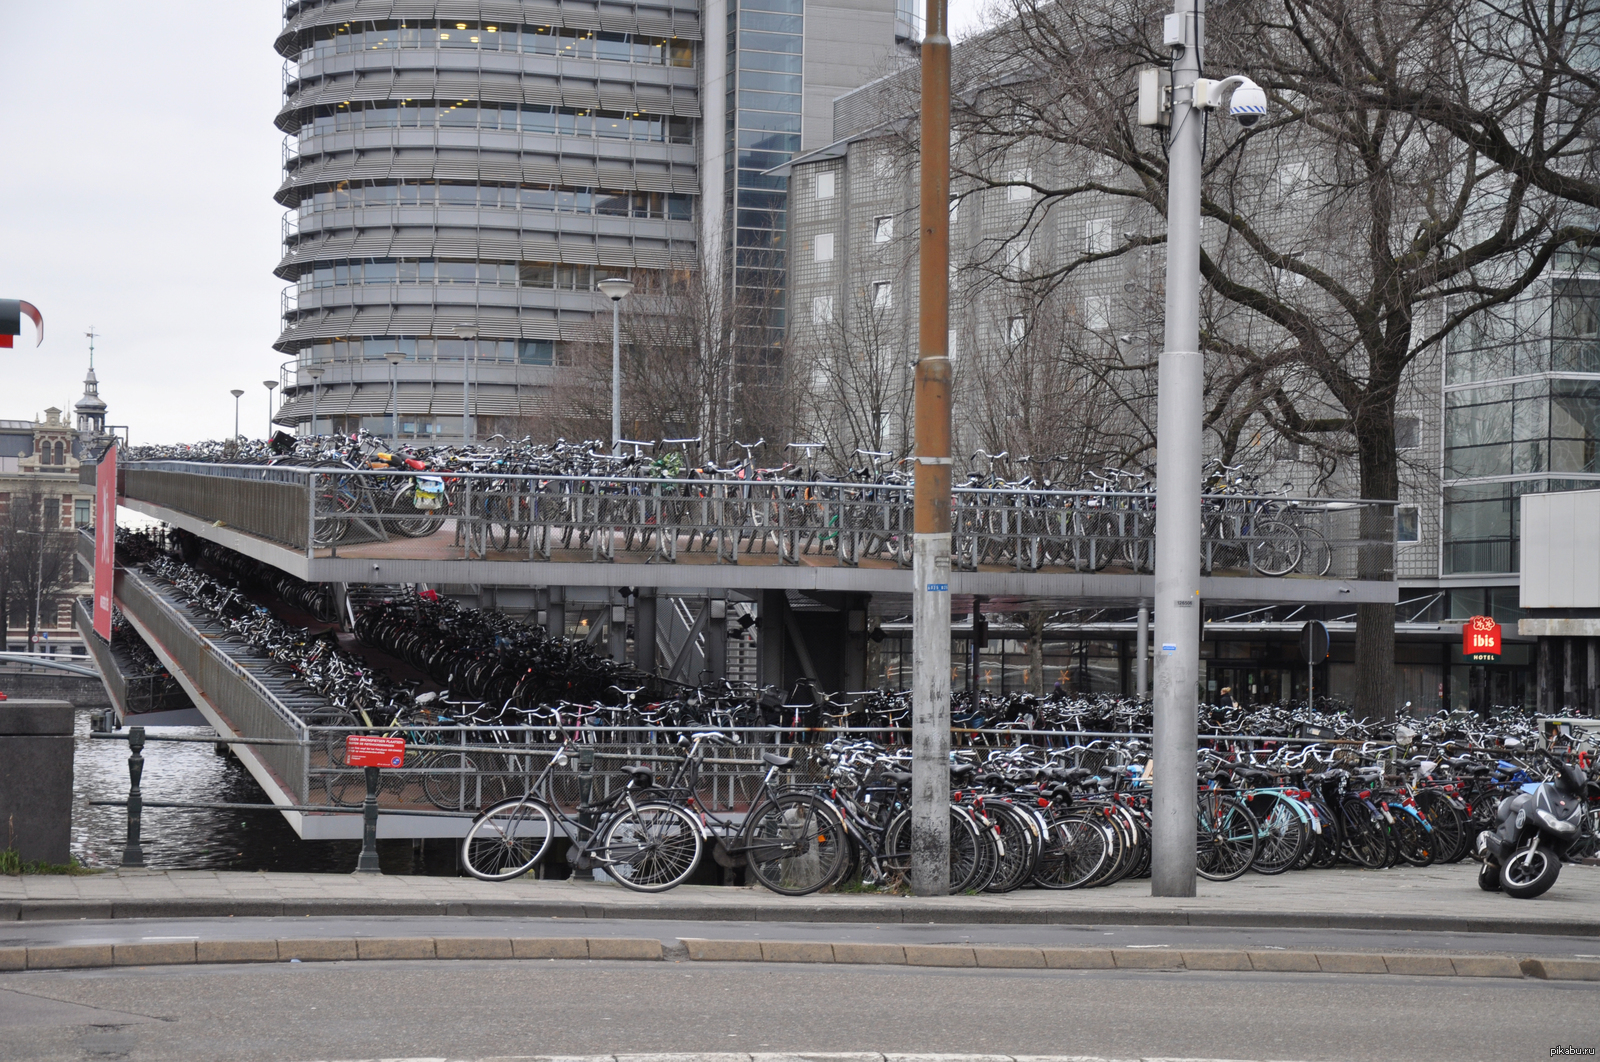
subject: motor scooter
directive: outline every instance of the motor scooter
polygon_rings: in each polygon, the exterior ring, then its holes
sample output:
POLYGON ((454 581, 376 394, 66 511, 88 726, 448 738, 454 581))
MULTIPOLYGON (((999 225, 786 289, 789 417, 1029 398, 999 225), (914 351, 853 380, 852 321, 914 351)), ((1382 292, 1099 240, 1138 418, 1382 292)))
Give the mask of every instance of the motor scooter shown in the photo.
POLYGON ((1496 826, 1479 834, 1476 853, 1482 861, 1478 876, 1479 887, 1487 891, 1503 891, 1509 896, 1520 899, 1534 898, 1549 890, 1557 879, 1561 862, 1580 838, 1591 784, 1583 771, 1544 751, 1557 776, 1551 781, 1523 784, 1522 791, 1502 799, 1496 809, 1496 826))

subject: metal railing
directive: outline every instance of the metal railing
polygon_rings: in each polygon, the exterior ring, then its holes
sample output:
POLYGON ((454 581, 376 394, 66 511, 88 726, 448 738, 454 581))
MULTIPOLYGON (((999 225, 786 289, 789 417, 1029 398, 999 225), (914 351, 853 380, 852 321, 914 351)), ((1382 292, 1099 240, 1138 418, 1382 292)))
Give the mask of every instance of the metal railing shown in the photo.
POLYGON ((130 675, 124 660, 114 647, 101 639, 93 630, 90 598, 80 598, 74 603, 75 623, 90 653, 99 665, 99 675, 106 686, 113 702, 125 715, 192 708, 192 704, 182 689, 169 674, 130 675))
POLYGON ((257 678, 194 625, 184 609, 170 602, 134 570, 120 572, 116 592, 126 615, 143 626, 231 727, 233 735, 246 744, 259 738, 287 740, 293 744, 265 744, 259 758, 277 777, 288 794, 303 802, 308 792, 309 770, 306 723, 257 678))
MULTIPOLYGON (((869 561, 910 567, 911 487, 906 484, 517 475, 468 472, 423 473, 443 479, 443 495, 419 494, 417 473, 162 461, 130 464, 126 494, 306 551, 375 541, 428 540, 415 555, 489 560, 629 559, 671 563, 691 554, 713 555, 720 564, 759 559, 775 564, 824 563, 850 567, 869 561)), ((955 487, 952 498, 953 558, 964 569, 1146 573, 1154 569, 1154 494, 955 487)), ((1201 568, 1206 575, 1296 576, 1388 581, 1394 579, 1394 502, 1216 494, 1203 499, 1201 568)))

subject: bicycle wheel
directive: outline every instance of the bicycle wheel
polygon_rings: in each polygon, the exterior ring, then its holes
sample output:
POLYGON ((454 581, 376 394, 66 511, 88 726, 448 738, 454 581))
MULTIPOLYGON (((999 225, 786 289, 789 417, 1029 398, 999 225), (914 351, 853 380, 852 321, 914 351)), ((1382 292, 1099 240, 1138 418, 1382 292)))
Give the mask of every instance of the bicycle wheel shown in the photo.
POLYGON ((703 853, 704 841, 696 818, 684 809, 670 804, 648 803, 615 814, 604 827, 601 842, 595 852, 595 861, 623 887, 642 892, 662 892, 679 885, 693 873, 703 853))
POLYGON ((1349 861, 1367 869, 1378 869, 1386 864, 1389 853, 1387 825, 1379 814, 1364 801, 1357 797, 1348 797, 1340 803, 1342 841, 1339 853, 1349 861))
POLYGON ((1079 888, 1098 874, 1107 857, 1110 846, 1105 827, 1085 813, 1065 815, 1052 824, 1051 832, 1044 840, 1032 882, 1043 888, 1062 890, 1079 888))
POLYGON ((1309 527, 1299 527, 1298 531, 1301 545, 1301 557, 1299 563, 1301 573, 1320 577, 1326 576, 1331 569, 1333 558, 1332 549, 1321 532, 1309 527))
POLYGON ((1414 867, 1426 867, 1435 861, 1436 845, 1434 835, 1424 822, 1403 808, 1392 808, 1391 812, 1395 817, 1393 833, 1397 854, 1400 860, 1414 867))
POLYGON ((1283 576, 1294 570, 1300 562, 1302 548, 1298 534, 1292 526, 1281 521, 1269 520, 1256 523, 1252 529, 1252 540, 1248 548, 1250 565, 1261 574, 1273 577, 1283 576))
POLYGON ((831 808, 817 797, 802 793, 783 793, 761 807, 747 820, 741 843, 749 867, 756 880, 769 890, 783 895, 800 896, 817 891, 834 880, 846 858, 845 834, 842 824, 831 808))
POLYGON ((488 809, 475 819, 462 842, 462 863, 471 875, 482 880, 505 881, 525 873, 547 853, 554 831, 554 819, 549 809, 539 800, 527 798, 506 801, 488 809))
POLYGON ((1308 822, 1304 820, 1291 801, 1275 794, 1259 794, 1246 803, 1261 825, 1261 842, 1251 869, 1264 875, 1274 875, 1284 873, 1299 861, 1307 846, 1312 832, 1308 822))
POLYGON ((1197 873, 1208 880, 1217 881, 1233 880, 1246 872, 1254 861, 1260 844, 1259 825, 1246 806, 1236 799, 1211 792, 1201 793, 1198 804, 1197 843, 1197 873))
POLYGON ((1415 794, 1414 801, 1420 813, 1432 828, 1436 863, 1455 863, 1465 857, 1469 849, 1469 844, 1466 817, 1445 795, 1436 791, 1425 789, 1415 794))
POLYGON ((996 802, 985 809, 1000 830, 1005 844, 1005 854, 994 877, 984 891, 999 893, 1014 891, 1031 878, 1038 860, 1039 850, 1038 827, 1023 812, 1004 802, 996 802))
MULTIPOLYGON (((960 807, 950 806, 949 857, 950 862, 949 881, 950 894, 956 894, 971 888, 971 884, 982 871, 983 854, 980 850, 981 840, 977 830, 969 816, 960 807)), ((885 830, 882 863, 889 869, 908 874, 911 864, 911 811, 907 809, 898 813, 885 830)))

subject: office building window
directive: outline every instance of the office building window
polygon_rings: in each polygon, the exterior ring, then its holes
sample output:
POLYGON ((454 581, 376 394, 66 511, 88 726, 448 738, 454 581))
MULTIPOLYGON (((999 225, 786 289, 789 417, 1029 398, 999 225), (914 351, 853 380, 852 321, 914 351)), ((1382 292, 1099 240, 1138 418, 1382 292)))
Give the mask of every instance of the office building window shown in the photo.
POLYGON ((1029 186, 1032 181, 1032 174, 1031 169, 1020 169, 1012 172, 1009 176, 1010 183, 1007 189, 1007 199, 1012 202, 1024 202, 1032 199, 1033 191, 1029 186))
POLYGON ((91 500, 87 498, 77 498, 74 502, 74 522, 76 527, 87 527, 91 522, 91 500))
POLYGON ((1027 331, 1025 318, 1021 316, 1014 316, 1009 319, 1007 325, 1007 342, 1013 346, 1019 345, 1025 340, 1027 331))
POLYGON ((831 261, 834 256, 834 236, 831 232, 816 235, 814 242, 814 261, 819 262, 831 261))
POLYGON ((1397 508, 1396 519, 1396 542, 1403 544, 1420 542, 1420 514, 1419 507, 1414 505, 1402 505, 1397 508))
POLYGON ((835 174, 831 172, 817 174, 816 183, 816 198, 820 200, 833 198, 835 194, 835 174))
POLYGON ((872 305, 875 310, 883 310, 892 307, 892 281, 879 281, 872 284, 872 305))
POLYGON ((1413 416, 1404 415, 1395 417, 1395 447, 1400 450, 1413 449, 1420 445, 1420 418, 1413 416))
POLYGON ((886 243, 892 241, 894 226, 894 216, 879 216, 874 219, 874 243, 886 243))
POLYGON ((820 325, 831 323, 833 319, 833 296, 818 296, 813 299, 812 308, 812 318, 814 323, 820 325))

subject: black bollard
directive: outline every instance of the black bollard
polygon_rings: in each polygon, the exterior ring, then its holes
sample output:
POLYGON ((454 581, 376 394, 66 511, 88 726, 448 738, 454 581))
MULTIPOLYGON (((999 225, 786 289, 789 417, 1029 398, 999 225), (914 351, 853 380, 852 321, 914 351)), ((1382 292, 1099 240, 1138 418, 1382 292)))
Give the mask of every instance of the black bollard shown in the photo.
POLYGON ((380 771, 377 767, 365 766, 366 795, 363 807, 363 844, 355 873, 381 873, 376 845, 376 839, 378 816, 378 805, 377 800, 380 771))
POLYGON ((129 760, 130 786, 127 803, 127 837, 121 867, 144 867, 144 859, 141 842, 142 799, 141 782, 143 764, 142 749, 145 743, 145 728, 141 726, 129 727, 129 760))

